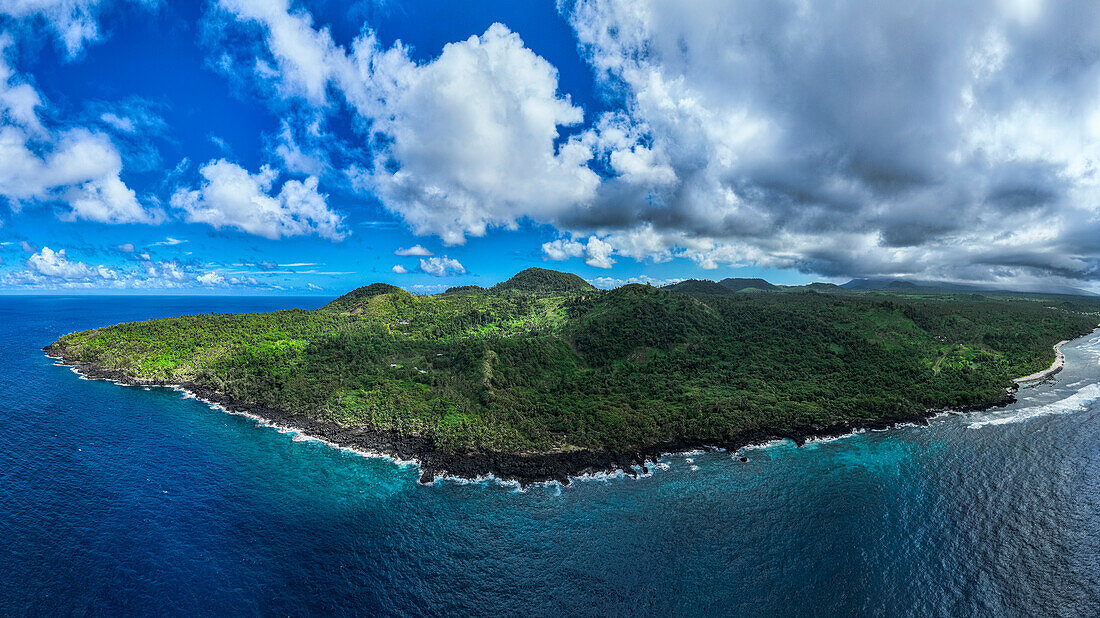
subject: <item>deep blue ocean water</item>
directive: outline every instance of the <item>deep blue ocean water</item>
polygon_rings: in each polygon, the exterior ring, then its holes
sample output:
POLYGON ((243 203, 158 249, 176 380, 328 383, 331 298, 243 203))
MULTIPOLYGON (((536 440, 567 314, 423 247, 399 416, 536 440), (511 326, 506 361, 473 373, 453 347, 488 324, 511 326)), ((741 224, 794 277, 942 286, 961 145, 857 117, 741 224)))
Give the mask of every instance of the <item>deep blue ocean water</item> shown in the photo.
POLYGON ((418 484, 416 467, 360 456, 224 413, 172 390, 132 388, 83 379, 45 357, 39 349, 63 333, 117 322, 179 314, 319 306, 323 299, 0 297, 0 614, 385 614, 634 615, 638 614, 1056 616, 1100 616, 1100 332, 1066 346, 1067 367, 1052 383, 1022 390, 1020 402, 1006 409, 937 418, 930 426, 871 432, 797 448, 787 442, 744 451, 748 464, 720 452, 666 456, 657 470, 642 479, 608 478, 519 490, 491 482, 418 484))

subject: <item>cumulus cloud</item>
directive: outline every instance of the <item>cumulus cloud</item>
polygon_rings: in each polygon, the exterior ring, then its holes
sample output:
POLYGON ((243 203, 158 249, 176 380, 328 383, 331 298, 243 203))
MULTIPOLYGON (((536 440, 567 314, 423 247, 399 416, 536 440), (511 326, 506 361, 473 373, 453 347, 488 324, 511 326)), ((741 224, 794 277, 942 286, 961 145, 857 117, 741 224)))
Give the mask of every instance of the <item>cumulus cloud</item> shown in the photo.
POLYGON ((221 8, 243 23, 260 27, 267 54, 248 68, 271 85, 278 97, 297 99, 321 108, 331 107, 334 93, 345 101, 369 128, 369 141, 376 146, 372 166, 350 166, 348 175, 356 186, 376 194, 387 208, 403 217, 416 233, 438 235, 448 244, 462 244, 468 235, 481 236, 491 227, 514 228, 521 219, 551 220, 593 197, 600 178, 587 166, 592 150, 575 138, 558 145, 559 127, 576 125, 583 120, 583 111, 557 92, 557 69, 526 47, 520 37, 500 24, 493 24, 484 34, 446 45, 439 57, 423 64, 412 61, 403 45, 383 49, 369 29, 352 43, 350 51, 336 44, 327 28, 314 28, 311 16, 303 10, 289 11, 287 3, 252 0, 222 0, 221 8))
POLYGON ((938 0, 913 6, 858 0, 827 4, 784 1, 564 0, 560 3, 611 110, 585 122, 580 108, 558 90, 557 71, 505 26, 495 24, 479 36, 447 45, 437 57, 416 62, 402 44, 383 47, 368 26, 346 46, 288 1, 221 0, 222 29, 260 43, 220 62, 257 78, 284 110, 305 106, 314 114, 293 114, 279 136, 281 160, 300 171, 325 158, 310 134, 318 119, 350 109, 368 155, 344 171, 355 187, 372 192, 415 231, 455 245, 494 228, 512 228, 527 220, 554 225, 564 238, 542 245, 547 260, 579 258, 604 269, 623 258, 661 262, 681 257, 707 269, 742 264, 795 269, 831 276, 910 275, 955 279, 1096 278, 1100 269, 1100 214, 1094 170, 1100 154, 1100 62, 1100 14, 1073 2, 1024 3, 988 0, 966 3, 938 0), (584 129, 562 140, 563 127, 584 129))
POLYGON ((65 249, 54 250, 44 246, 40 251, 36 251, 26 259, 23 269, 0 274, 0 289, 113 289, 158 290, 215 287, 255 287, 263 285, 255 278, 248 276, 230 276, 234 273, 223 273, 200 268, 198 264, 175 260, 154 260, 146 254, 137 255, 133 260, 114 265, 92 264, 70 256, 65 249))
POLYGON ((418 244, 408 248, 399 248, 393 252, 398 256, 430 256, 434 254, 431 251, 418 244))
POLYGON ((585 246, 579 242, 568 239, 559 239, 542 244, 542 250, 545 258, 549 260, 562 261, 575 257, 579 257, 584 254, 585 246))
POLYGON ((560 127, 582 122, 582 111, 557 94, 557 72, 551 65, 525 47, 520 37, 497 23, 480 36, 445 46, 439 58, 419 66, 404 58, 394 59, 395 50, 371 52, 386 69, 385 73, 375 72, 374 79, 385 86, 382 115, 375 119, 374 133, 385 136, 387 145, 366 182, 392 210, 401 214, 417 234, 436 234, 449 244, 463 243, 467 235, 483 236, 490 226, 513 228, 521 217, 550 221, 593 196, 599 178, 586 165, 592 153, 575 139, 555 147, 560 127))
POLYGON ((393 266, 391 270, 397 274, 406 274, 410 271, 404 266, 399 264, 393 266))
POLYGON ((132 277, 136 279, 142 277, 145 282, 159 282, 162 287, 178 287, 191 278, 190 272, 191 268, 177 260, 158 261, 151 258, 146 252, 139 256, 140 261, 140 270, 132 277))
MULTIPOLYGON (((208 271, 195 277, 195 281, 205 287, 252 287, 260 285, 258 281, 255 277, 227 276, 214 271, 208 271)), ((279 286, 269 286, 276 289, 283 289, 279 286)))
POLYGON ((274 191, 278 172, 265 165, 254 175, 238 165, 220 159, 208 163, 199 170, 205 182, 197 189, 178 188, 171 198, 171 206, 182 213, 186 221, 209 224, 215 228, 229 227, 270 239, 313 234, 336 241, 346 237, 342 216, 328 208, 325 195, 318 192, 318 178, 309 176, 305 181, 287 180, 278 191, 274 191))
POLYGON ((143 207, 135 193, 121 179, 122 157, 110 138, 101 133, 80 127, 52 131, 42 123, 38 111, 44 104, 38 92, 28 83, 17 75, 8 62, 8 52, 12 43, 10 36, 0 33, 0 195, 16 210, 31 202, 54 203, 64 205, 58 216, 65 220, 81 219, 106 223, 158 223, 163 213, 143 207))
POLYGON ((207 286, 215 286, 224 285, 225 279, 221 274, 214 272, 208 272, 196 277, 196 280, 200 283, 207 286))
MULTIPOLYGON (((602 268, 611 268, 616 262, 610 255, 617 254, 641 260, 648 259, 655 262, 663 262, 672 259, 674 253, 669 241, 654 233, 649 227, 602 235, 590 235, 585 243, 570 239, 560 239, 542 244, 544 259, 560 261, 583 256, 587 265, 602 268)), ((684 255, 684 251, 677 251, 675 255, 684 255)))
POLYGON ((443 256, 439 257, 420 258, 419 263, 419 267, 421 271, 432 276, 439 277, 443 277, 452 275, 465 274, 466 270, 462 264, 457 260, 443 256))
POLYGON ((102 265, 90 265, 82 261, 70 259, 63 248, 56 251, 44 246, 40 251, 36 251, 25 261, 25 269, 0 275, 0 286, 20 288, 32 287, 53 288, 64 288, 119 287, 124 285, 123 276, 115 269, 102 265))
POLYGON ((611 289, 634 283, 651 285, 657 287, 661 287, 677 283, 685 280, 681 278, 657 279, 644 275, 640 276, 627 278, 599 277, 587 280, 594 286, 603 289, 611 289))
POLYGON ((39 274, 51 277, 59 277, 69 279, 86 279, 95 275, 97 271, 82 262, 69 261, 64 248, 55 252, 48 247, 44 247, 41 251, 33 254, 27 261, 29 269, 39 274))
POLYGON ((613 245, 595 236, 591 236, 588 241, 585 247, 585 263, 590 266, 607 269, 612 267, 615 261, 610 257, 614 250, 613 245))
POLYGON ((135 250, 135 246, 131 243, 124 243, 116 246, 117 249, 125 253, 133 253, 135 250))
POLYGON ((705 267, 744 262, 830 274, 923 274, 981 278, 1046 274, 1093 278, 1097 273, 1097 250, 1074 238, 1073 230, 1097 229, 1096 183, 1090 170, 1100 153, 1100 124, 1093 120, 1100 101, 1100 66, 1092 59, 1100 46, 1100 15, 1068 2, 1046 3, 1028 14, 1005 2, 894 4, 857 0, 828 4, 759 1, 678 3, 670 0, 580 0, 562 5, 602 86, 622 107, 601 117, 585 138, 609 173, 593 206, 556 222, 573 231, 595 230, 623 256, 685 256, 705 267), (1037 226, 1052 231, 1044 239, 1025 231, 1037 226))

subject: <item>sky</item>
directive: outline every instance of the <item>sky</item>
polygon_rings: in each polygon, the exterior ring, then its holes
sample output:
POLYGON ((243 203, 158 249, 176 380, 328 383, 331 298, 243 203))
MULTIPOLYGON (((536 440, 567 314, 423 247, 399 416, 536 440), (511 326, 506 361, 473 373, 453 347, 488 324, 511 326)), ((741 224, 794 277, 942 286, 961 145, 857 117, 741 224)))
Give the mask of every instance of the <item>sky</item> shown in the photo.
POLYGON ((336 294, 379 280, 427 294, 458 285, 491 285, 530 265, 571 271, 604 288, 635 282, 666 283, 688 278, 762 277, 783 284, 884 277, 983 283, 1025 290, 1068 286, 1100 293, 1100 12, 1087 2, 1027 0, 880 2, 869 0, 567 0, 536 2, 269 0, 5 0, 0 3, 0 293, 336 294))

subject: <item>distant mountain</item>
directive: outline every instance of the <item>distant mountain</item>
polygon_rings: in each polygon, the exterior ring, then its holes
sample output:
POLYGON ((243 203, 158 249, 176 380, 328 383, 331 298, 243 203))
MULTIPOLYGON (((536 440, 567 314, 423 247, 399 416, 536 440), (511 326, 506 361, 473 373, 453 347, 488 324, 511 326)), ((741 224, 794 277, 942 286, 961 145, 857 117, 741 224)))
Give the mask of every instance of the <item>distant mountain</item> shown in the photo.
POLYGON ((594 291, 596 288, 575 274, 534 267, 531 267, 518 273, 511 278, 492 287, 490 291, 497 292, 515 291, 533 293, 573 292, 594 291))
POLYGON ((733 291, 717 282, 706 280, 691 279, 665 286, 662 289, 673 292, 694 295, 702 294, 711 295, 728 295, 733 293, 733 291))
POLYGON ((883 277, 854 279, 842 285, 843 288, 854 291, 886 291, 908 293, 958 292, 969 293, 1016 293, 1057 294, 1087 296, 1096 296, 1093 293, 1070 286, 1052 284, 1013 286, 1008 288, 995 284, 968 284, 951 282, 924 280, 913 280, 883 277))
POLYGON ((918 292, 929 289, 928 288, 909 281, 899 280, 890 282, 882 288, 887 291, 906 292, 918 292))
POLYGON ((751 288, 754 289, 772 291, 779 290, 779 287, 761 278, 727 278, 717 282, 722 286, 734 291, 738 291, 751 288))
POLYGON ((885 291, 908 292, 927 292, 935 290, 946 291, 973 292, 978 291, 987 291, 975 286, 943 282, 929 281, 916 282, 911 280, 894 278, 863 278, 861 279, 854 279, 842 285, 844 289, 855 291, 885 291))

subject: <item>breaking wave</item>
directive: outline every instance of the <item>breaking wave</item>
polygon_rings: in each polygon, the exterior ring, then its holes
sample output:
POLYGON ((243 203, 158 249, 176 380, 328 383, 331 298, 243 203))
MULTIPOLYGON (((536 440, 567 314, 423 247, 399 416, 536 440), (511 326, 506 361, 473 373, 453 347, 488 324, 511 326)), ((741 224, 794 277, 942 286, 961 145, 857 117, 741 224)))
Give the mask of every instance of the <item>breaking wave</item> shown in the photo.
POLYGON ((1066 398, 1047 404, 1031 407, 1025 407, 1006 411, 992 418, 988 418, 971 423, 968 427, 972 429, 1021 422, 1037 417, 1082 411, 1100 399, 1100 384, 1093 383, 1079 390, 1066 398))

